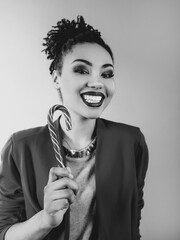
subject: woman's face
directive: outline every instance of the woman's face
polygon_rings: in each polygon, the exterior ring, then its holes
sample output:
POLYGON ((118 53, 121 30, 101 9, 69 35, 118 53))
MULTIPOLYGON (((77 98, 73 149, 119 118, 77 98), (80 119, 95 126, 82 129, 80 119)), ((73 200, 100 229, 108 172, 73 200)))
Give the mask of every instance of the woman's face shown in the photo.
POLYGON ((76 115, 83 118, 91 118, 93 119, 99 117, 103 111, 109 103, 115 91, 113 62, 110 55, 104 48, 99 45, 95 43, 85 43, 81 44, 78 44, 74 46, 71 52, 67 53, 64 57, 63 61, 63 65, 61 75, 55 72, 54 76, 54 80, 56 88, 61 90, 63 105, 69 109, 71 115, 76 115))

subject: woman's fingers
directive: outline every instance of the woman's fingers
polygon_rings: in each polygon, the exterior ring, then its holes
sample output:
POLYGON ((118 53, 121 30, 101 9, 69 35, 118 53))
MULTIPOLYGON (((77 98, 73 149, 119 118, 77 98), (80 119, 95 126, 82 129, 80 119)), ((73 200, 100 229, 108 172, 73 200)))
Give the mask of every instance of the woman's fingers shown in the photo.
POLYGON ((74 201, 75 200, 75 196, 74 192, 70 189, 62 189, 64 190, 54 191, 51 195, 51 200, 54 201, 62 199, 68 199, 69 204, 72 204, 74 201))
POLYGON ((68 169, 56 167, 55 167, 50 169, 49 176, 48 184, 45 186, 44 191, 44 199, 46 203, 54 202, 54 201, 62 199, 67 199, 70 204, 74 201, 76 195, 78 190, 78 186, 76 182, 71 178, 73 178, 69 168, 68 169))
POLYGON ((68 208, 70 204, 74 203, 75 197, 76 192, 77 194, 78 188, 77 184, 73 179, 73 177, 69 168, 66 168, 54 167, 50 169, 48 182, 44 189, 44 212, 45 220, 48 225, 53 226, 53 227, 59 225, 62 221, 64 214, 68 208))
POLYGON ((45 193, 50 193, 48 194, 49 196, 52 192, 64 189, 69 189, 73 190, 74 194, 77 194, 78 188, 78 186, 76 182, 68 177, 63 177, 59 179, 58 179, 55 181, 48 184, 44 189, 45 193))
POLYGON ((49 205, 47 209, 45 209, 47 213, 52 214, 58 213, 57 212, 68 208, 69 206, 69 201, 66 199, 60 199, 55 201, 54 200, 53 204, 49 205))
POLYGON ((66 188, 72 189, 76 194, 78 189, 77 183, 73 180, 67 177, 62 177, 64 178, 59 179, 51 184, 49 185, 51 185, 51 189, 54 190, 58 190, 66 188))
POLYGON ((49 172, 49 176, 48 183, 54 182, 55 181, 60 178, 64 177, 68 177, 72 179, 73 177, 71 173, 69 168, 53 167, 52 167, 49 172))

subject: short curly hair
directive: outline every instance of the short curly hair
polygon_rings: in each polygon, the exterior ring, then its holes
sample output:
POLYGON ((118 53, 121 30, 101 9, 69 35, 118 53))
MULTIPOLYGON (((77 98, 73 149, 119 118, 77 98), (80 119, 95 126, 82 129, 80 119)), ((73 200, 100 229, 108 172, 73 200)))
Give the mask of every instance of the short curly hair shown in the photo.
POLYGON ((77 17, 77 21, 74 20, 70 21, 67 19, 63 18, 61 21, 57 22, 57 26, 52 26, 53 29, 48 32, 43 44, 46 48, 42 50, 47 54, 47 59, 52 60, 52 61, 49 68, 50 72, 50 74, 52 74, 54 70, 59 70, 59 73, 61 73, 63 62, 63 56, 65 56, 68 52, 72 51, 73 46, 74 46, 79 43, 96 43, 98 44, 108 51, 114 63, 114 59, 112 51, 109 46, 105 43, 101 36, 101 33, 86 23, 85 22, 83 17, 79 15, 77 17))

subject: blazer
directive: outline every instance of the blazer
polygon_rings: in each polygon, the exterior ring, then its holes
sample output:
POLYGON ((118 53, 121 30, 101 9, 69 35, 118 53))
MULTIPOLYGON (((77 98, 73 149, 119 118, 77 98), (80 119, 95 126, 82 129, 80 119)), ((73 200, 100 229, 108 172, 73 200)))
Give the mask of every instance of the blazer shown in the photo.
MULTIPOLYGON (((148 164, 148 151, 145 139, 139 128, 125 124, 109 121, 104 119, 98 118, 96 122, 96 127, 97 141, 95 167, 96 193, 96 215, 94 223, 92 240, 137 240, 141 238, 139 228, 141 216, 141 210, 144 206, 143 193, 144 182, 148 164)), ((57 165, 47 125, 22 131, 13 134, 4 147, 2 153, 2 161, 0 177, 0 240, 2 240, 9 227, 14 224, 30 218, 39 211, 43 209, 43 190, 47 183, 50 168, 57 165)), ((69 239, 68 231, 69 229, 69 211, 67 211, 62 223, 56 228, 51 231, 43 240, 50 240, 69 239)), ((59 121, 55 121, 56 126, 61 147, 62 147, 61 132, 59 121)))

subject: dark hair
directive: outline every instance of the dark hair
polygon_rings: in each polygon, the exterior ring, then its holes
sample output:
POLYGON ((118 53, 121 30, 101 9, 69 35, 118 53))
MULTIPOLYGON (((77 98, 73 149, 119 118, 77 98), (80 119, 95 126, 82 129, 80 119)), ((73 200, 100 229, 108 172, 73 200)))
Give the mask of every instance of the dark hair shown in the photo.
POLYGON ((79 43, 97 43, 108 51, 113 61, 114 61, 113 54, 110 48, 104 41, 101 37, 101 33, 97 30, 96 30, 91 26, 85 23, 84 18, 81 16, 77 16, 77 21, 74 20, 70 21, 66 19, 62 19, 61 21, 57 22, 57 25, 52 27, 53 29, 49 31, 46 38, 44 38, 45 43, 43 43, 43 46, 47 47, 43 50, 47 55, 47 59, 53 60, 52 61, 49 70, 51 75, 53 71, 58 69, 60 73, 62 68, 63 62, 63 56, 72 50, 73 46, 79 43))

